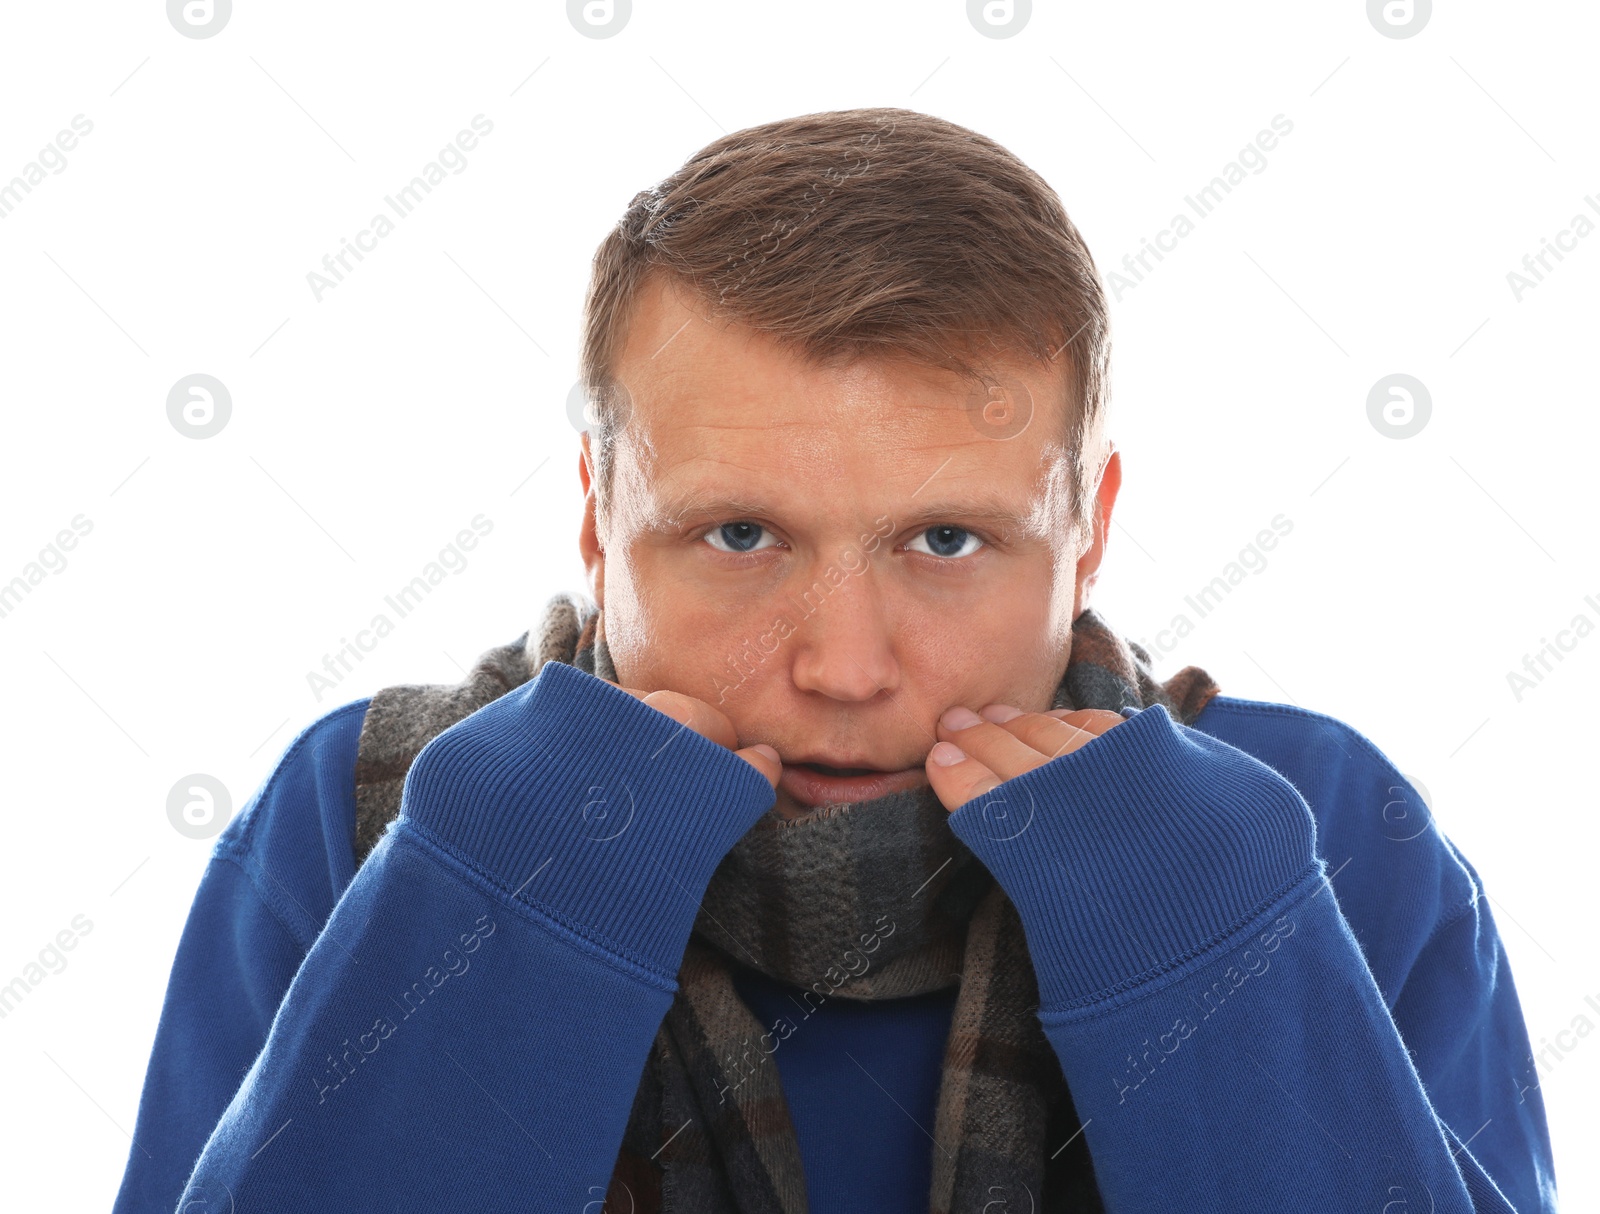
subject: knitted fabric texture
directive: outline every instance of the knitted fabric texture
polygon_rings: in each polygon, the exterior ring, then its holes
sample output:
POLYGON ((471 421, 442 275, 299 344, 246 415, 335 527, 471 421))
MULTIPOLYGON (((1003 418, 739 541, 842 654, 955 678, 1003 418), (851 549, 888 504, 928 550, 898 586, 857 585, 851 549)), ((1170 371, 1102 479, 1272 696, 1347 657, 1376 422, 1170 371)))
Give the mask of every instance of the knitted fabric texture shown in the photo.
MULTIPOLYGON (((947 826, 948 812, 928 786, 856 803, 822 807, 790 821, 770 811, 730 850, 711 878, 677 977, 678 989, 654 1040, 635 1097, 607 1195, 606 1208, 644 1214, 673 1209, 708 1214, 805 1214, 808 1200, 799 1149, 773 1056, 798 1023, 829 999, 884 1000, 957 986, 936 1105, 930 1214, 984 1211, 1000 1198, 1008 1209, 1101 1211, 1088 1153, 1060 1066, 1037 1018, 1039 994, 1020 919, 998 884, 947 826), (804 989, 793 1015, 765 1025, 740 998, 731 980, 734 961, 804 989)), ((559 661, 616 683, 600 609, 579 593, 551 598, 535 626, 511 643, 487 650, 458 685, 397 685, 375 693, 364 716, 356 766, 355 857, 360 865, 397 813, 410 763, 433 736, 559 661)), ((1147 651, 1116 634, 1092 608, 1074 620, 1070 658, 1050 707, 1071 709, 1164 706, 1176 721, 1189 725, 1220 688, 1201 668, 1188 666, 1164 682, 1154 680, 1147 651)))

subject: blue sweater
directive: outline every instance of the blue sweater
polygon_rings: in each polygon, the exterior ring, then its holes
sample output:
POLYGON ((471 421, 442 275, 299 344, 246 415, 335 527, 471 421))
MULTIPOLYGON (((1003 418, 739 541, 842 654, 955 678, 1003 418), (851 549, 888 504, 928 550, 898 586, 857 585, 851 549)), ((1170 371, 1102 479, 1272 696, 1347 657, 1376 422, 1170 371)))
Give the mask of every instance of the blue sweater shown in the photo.
MULTIPOLYGON (((182 1201, 238 1211, 598 1210, 650 1044, 668 1006, 700 898, 723 854, 774 803, 770 785, 746 762, 608 683, 556 662, 536 677, 433 738, 409 770, 399 816, 357 873, 352 854, 354 757, 366 700, 337 708, 303 730, 216 844, 176 951, 116 1214, 170 1214, 182 1201), (586 789, 615 781, 632 790, 635 816, 621 835, 595 840, 581 821, 586 789)), ((1029 806, 1000 830, 970 801, 948 819, 1017 906, 1040 986, 1039 1017, 1071 1089, 1107 1211, 1553 1212, 1556 1195, 1546 1119, 1511 973, 1476 871, 1431 822, 1416 793, 1368 739, 1340 721, 1294 708, 1219 696, 1187 727, 1158 706, 1001 787, 1009 806, 1029 806)), ((953 992, 867 1004, 831 999, 773 1055, 801 1145, 812 1213, 926 1210, 934 1107, 953 992)), ((736 988, 759 1015, 787 1003, 785 986, 741 967, 736 988)))

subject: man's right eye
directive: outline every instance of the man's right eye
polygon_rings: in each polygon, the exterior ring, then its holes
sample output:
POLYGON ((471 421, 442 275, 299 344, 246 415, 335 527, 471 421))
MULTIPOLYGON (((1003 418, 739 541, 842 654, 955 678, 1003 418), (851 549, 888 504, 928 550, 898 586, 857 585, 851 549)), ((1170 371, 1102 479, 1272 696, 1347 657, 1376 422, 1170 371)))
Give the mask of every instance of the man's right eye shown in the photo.
POLYGON ((716 550, 736 554, 746 553, 770 546, 760 543, 763 538, 771 539, 770 533, 758 524, 746 521, 737 521, 720 525, 706 534, 703 539, 716 550))

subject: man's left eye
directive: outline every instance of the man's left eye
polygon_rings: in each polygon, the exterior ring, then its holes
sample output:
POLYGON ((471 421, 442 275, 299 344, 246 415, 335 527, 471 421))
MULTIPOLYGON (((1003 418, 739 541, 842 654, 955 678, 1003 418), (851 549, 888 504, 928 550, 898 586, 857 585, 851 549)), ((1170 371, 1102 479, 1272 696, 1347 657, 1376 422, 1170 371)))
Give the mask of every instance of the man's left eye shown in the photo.
POLYGON ((964 529, 949 525, 939 525, 928 528, 909 543, 911 547, 924 542, 927 547, 916 549, 938 557, 955 558, 969 555, 983 546, 985 542, 974 534, 964 529))

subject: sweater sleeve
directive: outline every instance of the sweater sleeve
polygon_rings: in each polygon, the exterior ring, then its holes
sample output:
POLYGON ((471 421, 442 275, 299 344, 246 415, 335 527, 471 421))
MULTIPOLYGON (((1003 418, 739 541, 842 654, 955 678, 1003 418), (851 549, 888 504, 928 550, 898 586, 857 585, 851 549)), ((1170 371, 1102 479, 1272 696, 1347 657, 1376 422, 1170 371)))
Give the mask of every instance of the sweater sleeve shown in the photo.
POLYGON ((1019 912, 1040 986, 1040 1020, 1063 1068, 1107 1210, 1278 1211, 1288 1209, 1454 1214, 1554 1210, 1543 1117, 1516 1106, 1526 1033, 1488 912, 1479 901, 1393 930, 1416 935, 1414 961, 1391 1006, 1380 990, 1325 875, 1311 812, 1293 783, 1245 752, 1179 723, 1154 705, 1089 743, 956 808, 950 826, 989 867, 1019 912), (1485 1121, 1501 1120, 1491 1175, 1473 1147, 1485 1121))
POLYGON ((350 841, 354 809, 353 769, 361 723, 369 700, 358 700, 329 712, 304 728, 281 754, 268 775, 218 838, 194 895, 169 974, 154 1041, 145 1072, 132 1143, 114 1207, 115 1214, 173 1211, 200 1150, 262 1045, 285 992, 355 867, 350 841))
MULTIPOLYGON (((652 1039, 676 990, 675 976, 705 887, 725 852, 774 802, 772 787, 748 762, 602 680, 552 661, 532 680, 437 735, 412 762, 399 815, 349 883, 289 983, 264 1038, 189 1170, 178 1208, 293 1209, 494 1208, 576 1211, 604 1196, 652 1039)), ((168 995, 227 1017, 205 990, 168 995)), ((194 930, 225 937, 236 926, 225 919, 194 930)), ((249 898, 223 902, 225 913, 254 913, 249 898)), ((220 1058, 200 1061, 222 1083, 228 1065, 220 1058)))
POLYGON ((228 855, 214 855, 206 867, 193 900, 169 977, 155 1039, 145 1074, 134 1136, 113 1214, 171 1214, 203 1143, 265 1040, 273 1015, 306 951, 252 886, 243 869, 228 855))

